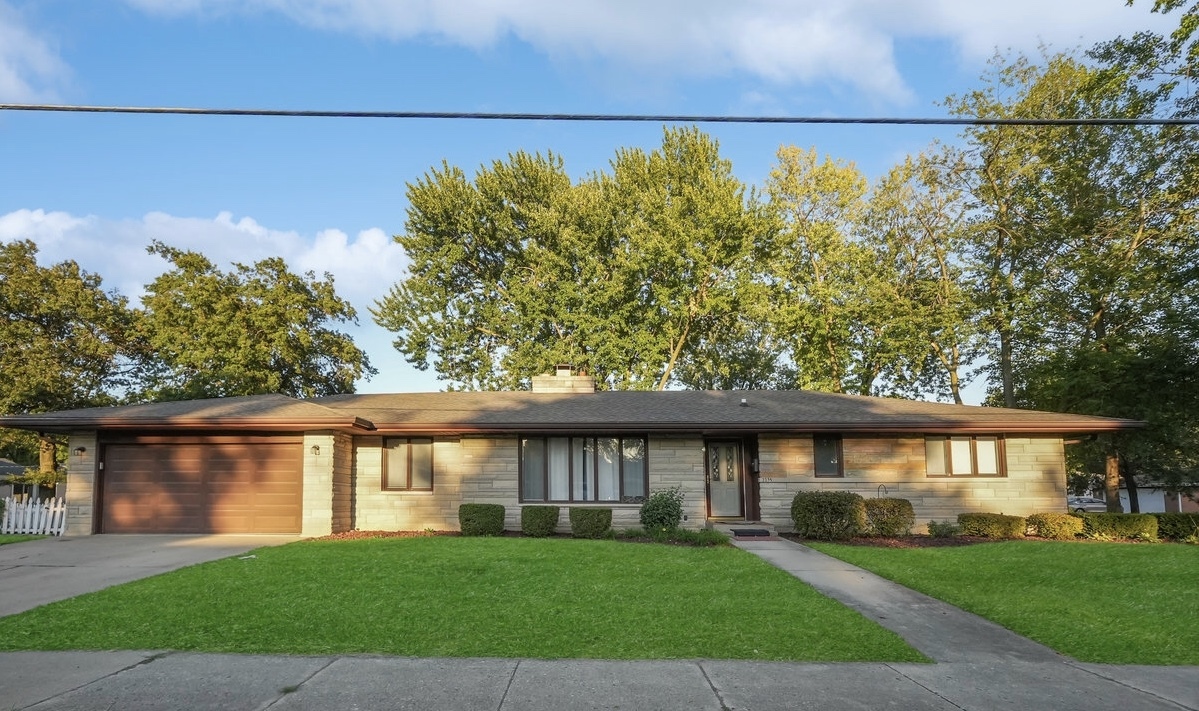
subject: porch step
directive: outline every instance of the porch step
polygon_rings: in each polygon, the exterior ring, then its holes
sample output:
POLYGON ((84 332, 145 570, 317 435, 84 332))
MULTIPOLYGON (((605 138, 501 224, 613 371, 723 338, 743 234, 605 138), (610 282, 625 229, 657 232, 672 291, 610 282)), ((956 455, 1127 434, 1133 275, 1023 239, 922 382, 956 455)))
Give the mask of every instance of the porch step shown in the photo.
POLYGON ((754 538, 758 539, 767 538, 777 538, 777 530, 773 525, 757 521, 708 521, 707 528, 719 531, 732 538, 754 538))

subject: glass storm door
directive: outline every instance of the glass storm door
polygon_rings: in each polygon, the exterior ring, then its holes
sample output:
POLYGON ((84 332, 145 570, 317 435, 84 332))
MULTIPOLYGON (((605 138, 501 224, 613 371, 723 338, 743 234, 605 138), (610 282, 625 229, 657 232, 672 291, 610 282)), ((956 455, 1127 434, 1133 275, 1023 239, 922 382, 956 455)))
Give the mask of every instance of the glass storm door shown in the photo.
POLYGON ((708 442, 707 447, 707 479, 709 502, 709 515, 713 517, 729 517, 734 518, 743 517, 741 447, 739 442, 708 442))

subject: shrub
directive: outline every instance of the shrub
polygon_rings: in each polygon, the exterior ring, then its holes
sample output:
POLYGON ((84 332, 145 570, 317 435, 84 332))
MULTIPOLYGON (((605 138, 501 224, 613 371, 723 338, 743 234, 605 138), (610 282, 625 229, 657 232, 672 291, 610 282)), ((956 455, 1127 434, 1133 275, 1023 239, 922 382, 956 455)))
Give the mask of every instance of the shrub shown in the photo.
POLYGON ((876 498, 864 500, 867 523, 867 532, 873 535, 889 537, 905 536, 910 534, 911 530, 915 523, 915 518, 913 506, 909 500, 898 498, 876 498))
POLYGON ((1095 513, 1083 513, 1082 517, 1084 524, 1083 535, 1087 538, 1099 540, 1133 540, 1154 541, 1158 540, 1158 519, 1151 514, 1095 513))
POLYGON ((611 528, 612 508, 592 508, 570 507, 568 510, 572 537, 579 538, 597 539, 605 536, 611 528))
POLYGON ((656 543, 697 546, 695 547, 724 546, 729 545, 729 537, 719 531, 712 529, 691 530, 678 528, 672 529, 647 531, 640 528, 631 528, 614 533, 614 537, 618 539, 649 539, 656 543))
POLYGON ((929 535, 934 538, 949 538, 957 536, 961 534, 961 528, 957 523, 950 521, 939 522, 934 520, 930 520, 927 525, 929 535))
POLYGON ((992 513, 960 513, 957 518, 963 535, 1000 539, 1007 539, 1020 538, 1024 536, 1027 523, 1023 517, 992 513))
POLYGON ((504 530, 505 509, 503 505, 497 504, 460 504, 458 511, 459 525, 463 536, 494 536, 501 535, 504 530))
POLYGON ((794 522, 797 535, 807 538, 830 540, 841 540, 850 538, 863 532, 866 525, 866 516, 864 499, 856 493, 843 491, 801 491, 795 495, 791 507, 791 515, 794 522))
POLYGON ((669 489, 653 491, 645 500, 640 509, 639 517, 641 525, 648 531, 664 531, 678 528, 682 520, 684 496, 681 491, 681 487, 676 486, 669 489))
POLYGON ((1057 540, 1070 540, 1082 534, 1084 526, 1082 519, 1077 516, 1066 513, 1036 513, 1028 516, 1027 523, 1034 536, 1057 540))
POLYGON ((1199 540, 1199 513, 1157 513, 1153 514, 1158 521, 1158 536, 1178 541, 1194 541, 1199 540))
POLYGON ((556 506, 535 505, 537 506, 524 506, 521 510, 521 530, 524 535, 532 537, 546 537, 552 535, 556 530, 560 514, 560 508, 556 506))

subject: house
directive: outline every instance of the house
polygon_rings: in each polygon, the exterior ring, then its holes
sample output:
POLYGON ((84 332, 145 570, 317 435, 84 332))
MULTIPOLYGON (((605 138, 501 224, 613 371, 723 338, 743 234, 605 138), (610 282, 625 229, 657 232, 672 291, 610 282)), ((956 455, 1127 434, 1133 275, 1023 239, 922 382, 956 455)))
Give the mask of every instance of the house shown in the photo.
POLYGON ((1065 439, 1141 426, 1128 420, 800 391, 715 391, 597 392, 592 378, 563 369, 534 379, 532 391, 338 395, 302 400, 276 395, 159 403, 0 417, 0 426, 69 435, 68 534, 168 532, 285 532, 313 536, 348 530, 456 529, 459 503, 503 503, 509 529, 518 529, 522 505, 611 506, 616 527, 637 526, 639 502, 650 491, 679 486, 685 496, 685 526, 701 527, 711 521, 757 520, 788 529, 790 502, 797 491, 827 489, 906 498, 914 504, 918 522, 951 519, 964 510, 1017 514, 1065 510, 1065 439))
MULTIPOLYGON (((1137 487, 1138 493, 1138 509, 1143 513, 1163 512, 1168 513, 1199 513, 1199 502, 1196 498, 1199 494, 1189 494, 1170 491, 1161 486, 1149 485, 1142 485, 1137 487)), ((1122 510, 1126 512, 1131 511, 1128 493, 1125 488, 1120 488, 1119 493, 1122 510)))

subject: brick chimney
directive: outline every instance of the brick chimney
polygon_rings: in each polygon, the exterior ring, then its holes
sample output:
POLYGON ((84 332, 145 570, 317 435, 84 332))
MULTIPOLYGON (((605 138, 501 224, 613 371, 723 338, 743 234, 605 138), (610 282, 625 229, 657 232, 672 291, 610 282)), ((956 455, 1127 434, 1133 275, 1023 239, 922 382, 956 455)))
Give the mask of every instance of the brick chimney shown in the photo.
POLYGON ((555 367, 555 373, 535 376, 532 377, 532 391, 536 393, 595 393, 595 378, 581 373, 576 374, 571 364, 560 364, 555 367))

